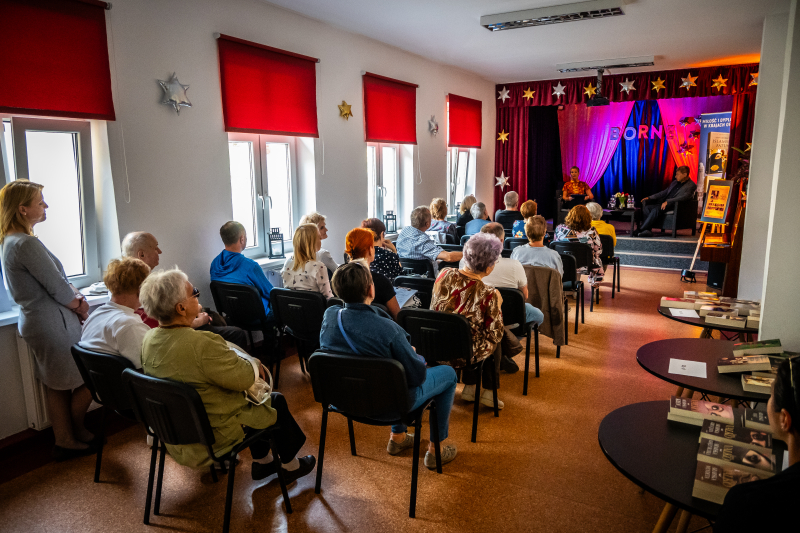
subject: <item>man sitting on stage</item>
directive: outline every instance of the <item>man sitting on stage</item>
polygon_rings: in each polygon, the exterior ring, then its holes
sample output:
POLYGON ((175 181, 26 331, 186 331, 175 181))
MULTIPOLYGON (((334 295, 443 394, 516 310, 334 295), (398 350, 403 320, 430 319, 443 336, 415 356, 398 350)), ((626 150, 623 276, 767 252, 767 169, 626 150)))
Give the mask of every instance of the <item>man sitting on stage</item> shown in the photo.
POLYGON ((648 237, 652 236, 651 229, 661 214, 667 209, 668 205, 691 199, 695 193, 696 187, 694 183, 689 179, 689 166, 680 166, 676 171, 676 175, 675 180, 671 182, 667 189, 642 199, 643 213, 643 222, 640 223, 638 231, 634 231, 633 236, 648 237), (650 205, 645 205, 648 200, 653 203, 650 205), (660 205, 656 202, 661 202, 660 205))

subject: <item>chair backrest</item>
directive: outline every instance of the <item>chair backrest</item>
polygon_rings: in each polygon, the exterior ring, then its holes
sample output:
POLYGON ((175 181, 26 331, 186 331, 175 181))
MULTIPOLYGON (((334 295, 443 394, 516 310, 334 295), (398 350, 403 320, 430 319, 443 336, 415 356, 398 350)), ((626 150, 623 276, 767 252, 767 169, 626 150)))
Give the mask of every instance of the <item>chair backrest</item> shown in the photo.
POLYGON ((578 282, 577 265, 574 255, 558 252, 561 259, 563 268, 562 282, 565 283, 578 282))
POLYGON ((465 245, 471 236, 472 235, 462 235, 460 239, 460 244, 461 246, 465 245))
POLYGON ((457 225, 456 228, 457 238, 458 236, 459 240, 465 235, 465 228, 466 227, 457 225))
POLYGON ((433 278, 434 276, 433 264, 427 259, 415 259, 400 257, 399 259, 402 267, 412 269, 413 273, 427 276, 433 278))
POLYGON ((587 267, 588 268, 592 268, 593 264, 593 253, 590 245, 586 243, 566 241, 555 241, 549 246, 560 254, 565 254, 572 255, 575 259, 577 268, 587 267))
POLYGON ((459 252, 463 251, 463 247, 462 245, 452 244, 440 244, 439 246, 442 250, 447 251, 459 251, 459 252))
POLYGON ((410 341, 418 353, 431 362, 461 359, 471 362, 473 356, 472 345, 472 337, 470 325, 466 318, 459 314, 442 312, 424 309, 401 309, 397 318, 397 323, 411 336, 410 341))
POLYGON ((511 237, 513 234, 513 229, 504 227, 504 231, 506 238, 511 237))
POLYGON ((122 374, 127 369, 136 370, 131 361, 124 357, 87 350, 76 344, 71 347, 71 352, 77 366, 85 384, 90 391, 94 401, 104 406, 117 411, 123 411, 132 409, 130 396, 122 382, 122 374))
POLYGON ((504 325, 509 328, 516 334, 520 334, 526 321, 525 299, 522 292, 518 289, 508 288, 497 288, 502 298, 501 312, 502 311, 504 325))
POLYGON ((528 244, 528 238, 523 238, 507 237, 504 241, 504 248, 507 249, 512 250, 517 247, 523 245, 528 244))
POLYGON ((338 410, 355 417, 374 418, 394 414, 399 417, 407 413, 411 406, 408 400, 408 388, 404 368, 399 362, 392 359, 339 354, 317 350, 309 359, 308 366, 315 400, 326 407, 332 405, 338 410))
POLYGON ((423 308, 429 308, 432 296, 433 288, 436 281, 432 278, 426 278, 411 276, 400 276, 394 279, 394 286, 418 290, 417 295, 420 299, 423 308))
POLYGON ((218 311, 225 319, 228 326, 235 326, 248 331, 261 330, 266 329, 267 319, 260 293, 254 286, 216 281, 211 281, 210 286, 213 298, 218 311))
POLYGON ((602 247, 601 255, 600 256, 603 264, 606 265, 610 263, 613 259, 615 254, 614 249, 614 243, 613 239, 610 235, 598 234, 601 241, 602 247))
POLYGON ((501 251, 501 257, 508 258, 510 258, 512 253, 512 250, 507 248, 502 248, 501 251))
POLYGON ((276 320, 280 325, 288 328, 292 336, 297 339, 309 342, 318 342, 325 311, 328 305, 324 294, 312 291, 274 288, 270 293, 273 312, 276 320))

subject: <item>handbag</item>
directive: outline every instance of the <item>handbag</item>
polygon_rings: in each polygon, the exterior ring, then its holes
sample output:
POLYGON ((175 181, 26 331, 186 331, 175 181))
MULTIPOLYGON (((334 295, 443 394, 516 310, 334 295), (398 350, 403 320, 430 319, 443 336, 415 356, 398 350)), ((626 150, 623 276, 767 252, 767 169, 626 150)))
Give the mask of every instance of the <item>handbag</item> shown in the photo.
MULTIPOLYGON (((273 378, 268 368, 264 367, 267 380, 262 379, 260 376, 257 376, 252 386, 243 392, 244 396, 247 401, 256 405, 262 405, 270 399, 273 388, 273 378)), ((237 356, 251 363, 255 362, 261 366, 261 362, 254 358, 245 352, 235 344, 228 342, 229 348, 233 350, 237 356)))

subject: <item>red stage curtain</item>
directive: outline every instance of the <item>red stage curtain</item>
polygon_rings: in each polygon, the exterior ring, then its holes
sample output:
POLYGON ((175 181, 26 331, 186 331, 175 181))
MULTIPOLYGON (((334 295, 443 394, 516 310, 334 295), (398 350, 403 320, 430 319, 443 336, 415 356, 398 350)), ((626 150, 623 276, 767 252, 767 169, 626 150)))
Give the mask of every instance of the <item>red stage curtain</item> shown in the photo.
MULTIPOLYGON (((521 107, 500 108, 497 113, 497 131, 504 131, 510 133, 506 142, 496 141, 495 176, 499 177, 502 173, 509 178, 508 185, 505 189, 495 185, 494 192, 494 207, 499 208, 504 205, 503 200, 504 195, 511 190, 517 192, 521 198, 528 199, 527 183, 528 179, 528 153, 529 109, 521 107)), ((478 199, 485 202, 485 199, 478 199)))
POLYGON ((105 15, 105 3, 73 0, 0 0, 0 79, 0 112, 19 114, 115 120, 107 43, 105 15))
POLYGON ((742 157, 733 147, 743 150, 747 150, 747 143, 752 143, 752 138, 754 121, 756 96, 755 91, 751 91, 742 94, 736 95, 733 100, 733 107, 731 117, 731 133, 729 143, 729 155, 727 164, 726 179, 732 179, 739 167, 739 160, 743 157, 749 160, 750 152, 742 157))
POLYGON ((416 91, 417 85, 369 73, 362 75, 363 81, 363 91, 365 138, 366 142, 384 142, 410 144, 416 144, 416 91))
POLYGON ((236 132, 318 137, 316 94, 316 58, 304 56, 228 36, 221 34, 218 43, 221 89, 225 131, 236 132))
POLYGON ((450 93, 447 97, 448 113, 448 147, 481 148, 482 126, 482 101, 458 96, 450 93))

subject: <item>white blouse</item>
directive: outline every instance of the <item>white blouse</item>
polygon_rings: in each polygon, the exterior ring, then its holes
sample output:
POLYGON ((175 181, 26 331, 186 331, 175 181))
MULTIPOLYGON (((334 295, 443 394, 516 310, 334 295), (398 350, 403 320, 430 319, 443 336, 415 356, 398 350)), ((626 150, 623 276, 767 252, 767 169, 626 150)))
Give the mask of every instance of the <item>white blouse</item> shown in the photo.
POLYGON ((298 270, 291 270, 293 258, 288 258, 281 273, 284 288, 314 291, 322 294, 327 298, 333 297, 331 289, 326 266, 320 261, 309 261, 298 270))
POLYGON ((81 340, 78 344, 85 349, 122 356, 130 360, 137 369, 142 368, 141 352, 144 336, 150 329, 135 312, 132 308, 110 301, 93 311, 83 325, 81 340))

